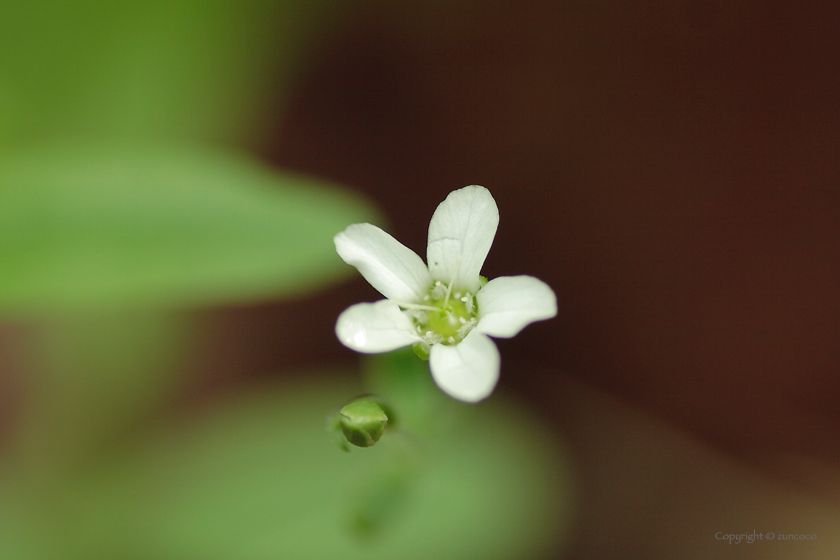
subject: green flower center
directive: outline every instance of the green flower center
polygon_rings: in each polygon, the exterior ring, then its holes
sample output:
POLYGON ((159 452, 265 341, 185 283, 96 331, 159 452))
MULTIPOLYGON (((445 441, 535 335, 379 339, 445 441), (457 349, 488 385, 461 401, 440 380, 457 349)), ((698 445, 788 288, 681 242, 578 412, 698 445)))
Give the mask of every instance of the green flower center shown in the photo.
POLYGON ((477 317, 478 311, 475 295, 468 292, 454 291, 447 285, 437 280, 431 287, 421 303, 422 309, 413 310, 414 322, 418 334, 424 339, 422 345, 427 351, 429 346, 439 343, 447 345, 457 344, 474 328, 478 321, 477 317))

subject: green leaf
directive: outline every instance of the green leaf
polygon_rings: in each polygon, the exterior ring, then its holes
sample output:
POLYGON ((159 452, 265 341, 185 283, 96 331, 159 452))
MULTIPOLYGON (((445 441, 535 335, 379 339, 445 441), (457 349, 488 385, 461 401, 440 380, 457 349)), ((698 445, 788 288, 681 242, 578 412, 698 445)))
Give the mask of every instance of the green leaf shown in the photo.
MULTIPOLYGON (((54 317, 30 326, 31 335, 20 346, 29 349, 26 369, 20 373, 23 382, 21 404, 0 463, 0 558, 58 560, 72 558, 69 544, 58 535, 71 531, 78 520, 74 504, 80 499, 68 486, 76 474, 98 465, 102 455, 112 453, 116 446, 128 446, 137 435, 138 428, 159 416, 184 372, 179 367, 185 339, 190 337, 184 315, 156 308, 123 312, 54 317)), ((91 557, 91 544, 87 543, 85 553, 78 556, 79 560, 91 557)))
POLYGON ((324 24, 330 23, 343 0, 124 0, 30 0, 0 2, 0 145, 46 134, 78 133, 201 140, 242 141, 275 124, 286 92, 324 24))
POLYGON ((166 559, 201 558, 248 560, 287 558, 299 560, 333 558, 352 560, 453 558, 490 560, 536 557, 562 545, 568 535, 571 490, 568 461, 557 441, 523 408, 499 399, 474 407, 475 416, 455 423, 447 435, 419 444, 415 468, 406 469, 405 441, 389 436, 374 447, 348 454, 339 452, 323 432, 323 411, 353 389, 335 378, 310 375, 316 382, 260 390, 259 394, 241 397, 215 413, 202 415, 178 427, 171 426, 144 445, 105 464, 68 487, 63 499, 34 518, 68 558, 111 558, 166 559), (358 530, 373 531, 363 539, 358 530))
POLYGON ((33 479, 57 477, 64 471, 73 471, 103 450, 125 440, 135 427, 155 414, 169 398, 183 375, 182 364, 185 342, 193 336, 186 317, 166 310, 153 309, 124 312, 55 317, 30 328, 31 336, 21 345, 29 350, 23 361, 27 364, 24 403, 16 419, 12 445, 8 447, 6 455, 33 479))
POLYGON ((307 177, 274 171, 247 158, 230 153, 182 146, 82 143, 40 146, 0 154, 0 314, 52 310, 57 308, 80 309, 142 305, 201 305, 283 297, 315 288, 351 270, 335 254, 332 236, 351 223, 373 219, 371 208, 348 193, 307 177))

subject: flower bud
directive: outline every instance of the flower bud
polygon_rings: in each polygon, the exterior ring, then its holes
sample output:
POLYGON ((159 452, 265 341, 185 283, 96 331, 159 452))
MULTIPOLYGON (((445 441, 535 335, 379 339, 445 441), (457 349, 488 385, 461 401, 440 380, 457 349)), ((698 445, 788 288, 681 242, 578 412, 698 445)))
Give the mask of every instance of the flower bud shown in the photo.
POLYGON ((372 401, 364 400, 358 400, 348 404, 341 409, 338 416, 342 432, 349 443, 361 447, 369 447, 375 444, 381 436, 388 421, 388 417, 380 406, 372 401))

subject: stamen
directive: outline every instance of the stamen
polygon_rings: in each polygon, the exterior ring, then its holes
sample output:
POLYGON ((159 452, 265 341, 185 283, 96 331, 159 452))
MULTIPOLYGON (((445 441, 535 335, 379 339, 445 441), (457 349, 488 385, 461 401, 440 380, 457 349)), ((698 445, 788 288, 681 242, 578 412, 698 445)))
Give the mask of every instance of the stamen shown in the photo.
POLYGON ((435 307, 426 305, 406 303, 392 300, 400 307, 407 309, 423 310, 428 311, 439 311, 439 309, 435 307))
POLYGON ((471 319, 458 330, 457 335, 462 341, 466 336, 477 324, 477 319, 471 319))
POLYGON ((461 260, 461 255, 459 255, 456 263, 456 267, 453 273, 453 276, 447 288, 446 294, 443 305, 445 307, 447 306, 451 292, 453 286, 457 277, 460 266, 461 260))
POLYGON ((471 316, 474 312, 475 308, 475 302, 473 298, 468 298, 468 300, 464 302, 467 311, 471 316))
POLYGON ((437 281, 433 287, 429 295, 431 300, 438 302, 444 297, 446 289, 441 281, 437 281))
POLYGON ((451 335, 448 339, 448 341, 451 345, 452 344, 455 342, 455 338, 452 336, 451 335))
POLYGON ((467 321, 466 318, 462 317, 459 317, 459 320, 462 325, 465 324, 466 324, 467 321))

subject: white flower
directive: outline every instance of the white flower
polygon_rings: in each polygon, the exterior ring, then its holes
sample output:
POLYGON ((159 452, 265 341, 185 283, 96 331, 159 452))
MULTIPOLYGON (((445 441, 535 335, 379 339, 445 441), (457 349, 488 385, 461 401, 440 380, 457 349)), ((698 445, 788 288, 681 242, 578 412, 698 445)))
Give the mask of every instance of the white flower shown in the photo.
POLYGON ((507 338, 514 336, 530 323, 555 317, 557 311, 555 294, 545 283, 531 276, 500 277, 487 282, 479 273, 491 246, 498 226, 499 214, 495 201, 487 189, 474 185, 451 192, 435 211, 430 223, 427 250, 428 268, 419 256, 379 228, 370 224, 354 224, 335 236, 336 251, 345 262, 356 267, 366 280, 388 299, 351 306, 338 317, 336 335, 348 348, 365 353, 381 353, 412 345, 419 354, 428 357, 433 378, 441 389, 454 398, 469 402, 481 401, 493 391, 499 377, 500 357, 496 345, 488 336, 507 338))

